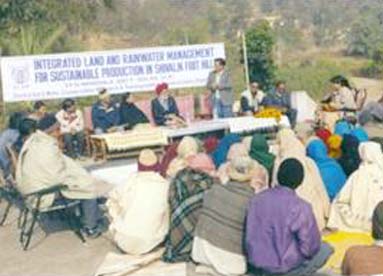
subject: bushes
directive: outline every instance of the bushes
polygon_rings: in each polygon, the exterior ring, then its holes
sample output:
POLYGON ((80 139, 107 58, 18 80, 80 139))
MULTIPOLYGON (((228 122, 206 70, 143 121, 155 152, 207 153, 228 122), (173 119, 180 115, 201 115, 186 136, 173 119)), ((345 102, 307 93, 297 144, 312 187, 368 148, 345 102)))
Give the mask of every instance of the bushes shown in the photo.
POLYGON ((347 76, 351 70, 346 66, 342 66, 334 61, 327 59, 318 59, 320 60, 309 61, 298 63, 299 64, 285 65, 278 69, 277 74, 278 78, 287 81, 287 84, 290 91, 306 91, 315 99, 320 99, 328 90, 329 86, 328 80, 332 77, 339 74, 345 75, 347 76))

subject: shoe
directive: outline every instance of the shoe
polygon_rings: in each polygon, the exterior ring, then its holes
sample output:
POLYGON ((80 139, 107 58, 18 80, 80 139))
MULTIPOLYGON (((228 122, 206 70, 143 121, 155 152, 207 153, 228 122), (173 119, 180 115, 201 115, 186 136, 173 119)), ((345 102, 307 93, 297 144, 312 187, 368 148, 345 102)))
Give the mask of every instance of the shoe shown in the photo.
POLYGON ((102 235, 103 231, 101 231, 97 225, 96 227, 92 228, 87 228, 87 226, 84 230, 85 233, 87 237, 91 239, 95 239, 102 235))

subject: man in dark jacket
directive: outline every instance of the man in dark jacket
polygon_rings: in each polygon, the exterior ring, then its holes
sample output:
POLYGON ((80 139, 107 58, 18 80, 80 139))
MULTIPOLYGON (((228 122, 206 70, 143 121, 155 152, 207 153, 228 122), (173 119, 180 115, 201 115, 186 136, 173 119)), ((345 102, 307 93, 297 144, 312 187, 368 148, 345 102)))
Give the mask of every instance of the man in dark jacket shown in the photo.
POLYGON ((94 129, 96 134, 99 134, 108 132, 112 132, 118 130, 118 126, 120 122, 119 109, 117 105, 112 102, 109 94, 105 88, 99 92, 99 101, 93 105, 92 110, 92 120, 94 129))
POLYGON ((176 101, 173 97, 169 95, 168 90, 168 83, 162 83, 157 85, 155 90, 157 97, 151 101, 151 109, 154 121, 156 125, 161 126, 174 126, 183 121, 182 117, 180 116, 176 101))
POLYGON ((292 109, 291 100, 291 93, 288 92, 286 88, 286 83, 283 81, 278 81, 276 84, 274 89, 267 94, 264 98, 262 102, 262 105, 268 107, 273 107, 278 109, 282 111, 289 118, 290 122, 290 124, 294 127, 296 123, 297 114, 297 110, 293 108, 292 109))
POLYGON ((149 121, 147 117, 134 103, 132 95, 128 91, 122 98, 122 100, 120 106, 120 124, 124 126, 124 128, 128 129, 132 128, 138 124, 142 124, 149 123, 149 121))

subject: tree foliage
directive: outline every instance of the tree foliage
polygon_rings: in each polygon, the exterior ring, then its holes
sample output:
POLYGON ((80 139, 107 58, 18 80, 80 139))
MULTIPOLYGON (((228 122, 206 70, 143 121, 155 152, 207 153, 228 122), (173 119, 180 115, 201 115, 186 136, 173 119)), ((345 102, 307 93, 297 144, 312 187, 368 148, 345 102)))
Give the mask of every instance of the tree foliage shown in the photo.
POLYGON ((258 82, 264 89, 270 89, 274 81, 276 68, 273 61, 273 48, 275 41, 272 29, 267 21, 259 21, 255 26, 251 28, 246 31, 246 36, 247 58, 249 69, 249 80, 258 82))
POLYGON ((98 8, 108 3, 108 1, 86 0, 5 0, 0 0, 0 47, 2 50, 2 54, 6 54, 18 55, 57 52, 67 49, 67 44, 72 41, 71 37, 80 33, 90 26, 93 18, 94 20, 98 8))

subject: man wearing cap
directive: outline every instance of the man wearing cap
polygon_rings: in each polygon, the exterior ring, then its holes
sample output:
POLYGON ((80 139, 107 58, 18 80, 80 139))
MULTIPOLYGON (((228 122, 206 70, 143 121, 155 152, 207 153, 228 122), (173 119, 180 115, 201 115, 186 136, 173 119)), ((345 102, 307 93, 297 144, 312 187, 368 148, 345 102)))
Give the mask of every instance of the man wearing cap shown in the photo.
POLYGON ((269 275, 312 275, 325 264, 328 258, 332 255, 333 251, 332 247, 326 243, 321 243, 321 238, 315 218, 311 207, 309 203, 299 198, 295 191, 301 184, 304 178, 304 169, 301 163, 296 159, 290 158, 283 161, 279 167, 277 177, 279 185, 258 194, 254 196, 249 205, 248 209, 246 225, 246 245, 248 260, 254 270, 254 274, 269 275))
POLYGON ((169 95, 168 87, 169 88, 167 83, 160 83, 155 87, 156 98, 151 101, 151 107, 152 115, 156 125, 161 126, 170 126, 175 125, 183 120, 180 115, 175 99, 169 95))
POLYGON ((102 89, 99 93, 98 97, 99 101, 93 105, 92 110, 92 120, 95 133, 98 134, 119 130, 118 128, 119 122, 120 124, 119 110, 118 106, 112 102, 109 94, 106 89, 102 89))
MULTIPOLYGON (((98 181, 90 176, 90 174, 72 159, 63 154, 59 148, 57 140, 60 134, 60 126, 54 115, 47 115, 38 122, 38 129, 35 133, 31 134, 24 144, 19 155, 16 173, 16 180, 18 188, 23 195, 31 193, 60 184, 67 186, 67 189, 62 191, 62 195, 65 199, 70 200, 74 199, 81 200, 83 215, 83 221, 84 229, 89 236, 97 236, 105 228, 103 217, 97 203, 96 198, 106 193, 110 186, 104 182, 98 181)), ((55 195, 47 195, 42 198, 40 207, 42 208, 51 206, 55 200, 55 195)))
POLYGON ((232 87, 231 79, 229 73, 225 68, 226 62, 223 58, 218 58, 214 60, 214 70, 209 74, 207 84, 207 89, 211 92, 211 96, 213 104, 213 118, 222 118, 233 117, 232 107, 234 102, 234 95, 232 87))
POLYGON ((128 180, 124 184, 117 187, 110 194, 107 204, 109 214, 111 218, 110 230, 114 240, 118 247, 128 254, 139 255, 147 253, 157 246, 164 240, 169 228, 169 213, 168 198, 169 182, 158 173, 159 169, 159 162, 157 157, 152 150, 146 149, 141 151, 138 160, 138 172, 129 176, 128 180))
POLYGON ((263 91, 259 89, 259 84, 256 82, 252 82, 250 85, 250 89, 248 89, 242 92, 240 101, 241 107, 241 112, 245 115, 252 115, 259 111, 260 103, 262 102, 263 98, 265 95, 263 91))

